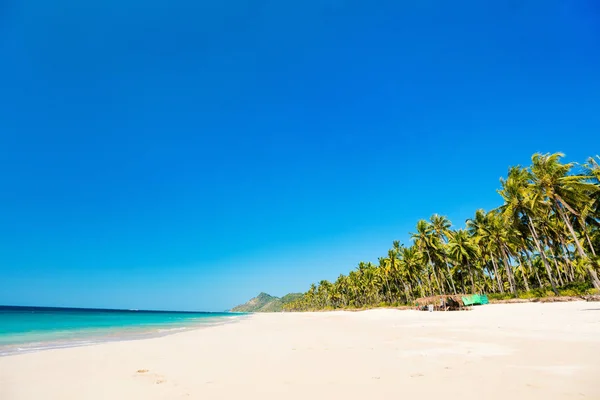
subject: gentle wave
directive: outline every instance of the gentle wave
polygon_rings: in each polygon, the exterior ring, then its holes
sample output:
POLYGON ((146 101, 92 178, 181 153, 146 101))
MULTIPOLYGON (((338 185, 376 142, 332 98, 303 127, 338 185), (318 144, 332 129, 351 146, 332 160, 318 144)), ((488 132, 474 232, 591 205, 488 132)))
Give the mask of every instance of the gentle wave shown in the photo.
POLYGON ((48 344, 47 346, 33 347, 23 347, 25 348, 17 347, 18 352, 25 352, 42 350, 53 349, 66 348, 78 346, 85 346, 83 345, 98 343, 93 341, 80 341, 76 342, 61 344, 48 344))
POLYGON ((46 343, 48 344, 38 343, 32 344, 25 346, 8 346, 0 352, 0 356, 5 356, 9 355, 30 353, 39 351, 57 349, 85 346, 100 343, 93 341, 87 340, 85 341, 74 341, 66 343, 46 343))
MULTIPOLYGON (((104 326, 98 324, 98 313, 77 313, 78 322, 85 317, 86 325, 72 326, 65 326, 60 319, 60 312, 44 316, 47 327, 50 316, 55 325, 54 329, 27 329, 23 328, 19 331, 15 329, 11 332, 0 334, 0 356, 7 356, 49 350, 92 345, 101 343, 144 339, 164 336, 190 330, 232 323, 243 319, 244 314, 232 315, 223 314, 217 315, 205 315, 198 317, 193 314, 155 314, 147 313, 143 319, 136 316, 136 320, 124 320, 125 316, 129 316, 133 313, 129 311, 125 313, 102 314, 104 326)), ((4 318, 13 318, 12 327, 26 326, 18 320, 14 320, 15 312, 4 318)), ((26 322, 32 325, 32 314, 28 312, 29 316, 26 322)), ((4 320, 0 312, 0 324, 4 320)))
POLYGON ((187 330, 190 328, 186 327, 178 327, 178 328, 160 329, 156 330, 160 333, 167 332, 173 332, 178 331, 187 330))

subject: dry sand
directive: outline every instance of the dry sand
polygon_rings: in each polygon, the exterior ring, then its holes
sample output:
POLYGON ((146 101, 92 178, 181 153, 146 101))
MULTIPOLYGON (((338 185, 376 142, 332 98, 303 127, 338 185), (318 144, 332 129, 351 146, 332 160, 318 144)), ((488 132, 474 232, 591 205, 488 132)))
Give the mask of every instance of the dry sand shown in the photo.
POLYGON ((56 350, 0 358, 0 399, 175 399, 182 398, 205 399, 391 399, 412 398, 421 400, 438 399, 600 399, 600 303, 575 303, 487 305, 468 312, 428 312, 384 310, 352 312, 262 314, 234 323, 159 338, 56 350))

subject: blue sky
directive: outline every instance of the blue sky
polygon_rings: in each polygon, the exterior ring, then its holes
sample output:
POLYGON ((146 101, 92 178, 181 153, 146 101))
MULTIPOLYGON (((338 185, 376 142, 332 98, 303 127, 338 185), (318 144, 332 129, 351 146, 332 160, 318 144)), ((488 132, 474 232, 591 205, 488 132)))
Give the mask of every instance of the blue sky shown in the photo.
POLYGON ((293 3, 276 1, 233 1, 229 2, 136 0, 74 1, 5 0, 0 5, 0 304, 202 310, 224 310, 263 291, 276 295, 305 290, 311 282, 346 273, 361 260, 378 260, 396 239, 406 241, 417 220, 438 212, 460 226, 478 207, 491 208, 499 205, 498 180, 512 164, 527 164, 532 152, 565 152, 568 160, 580 161, 600 151, 600 11, 596 1, 377 1, 311 0, 293 3))

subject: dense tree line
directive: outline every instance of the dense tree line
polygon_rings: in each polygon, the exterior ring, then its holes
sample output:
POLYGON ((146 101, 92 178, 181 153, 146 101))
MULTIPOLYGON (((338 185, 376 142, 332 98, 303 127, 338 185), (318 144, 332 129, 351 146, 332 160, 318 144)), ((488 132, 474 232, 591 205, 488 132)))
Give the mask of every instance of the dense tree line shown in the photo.
POLYGON ((392 247, 376 264, 360 262, 358 268, 332 282, 325 280, 313 285, 301 298, 285 307, 289 310, 310 310, 330 308, 365 307, 383 304, 412 304, 416 298, 440 294, 479 293, 495 293, 515 296, 524 292, 559 292, 560 288, 580 285, 600 289, 599 271, 600 261, 600 157, 589 158, 585 164, 562 163, 563 153, 550 154, 534 154, 529 168, 511 167, 498 192, 503 200, 503 205, 491 211, 477 210, 464 228, 453 230, 448 218, 435 214, 428 220, 419 220, 408 247, 395 240, 392 247))

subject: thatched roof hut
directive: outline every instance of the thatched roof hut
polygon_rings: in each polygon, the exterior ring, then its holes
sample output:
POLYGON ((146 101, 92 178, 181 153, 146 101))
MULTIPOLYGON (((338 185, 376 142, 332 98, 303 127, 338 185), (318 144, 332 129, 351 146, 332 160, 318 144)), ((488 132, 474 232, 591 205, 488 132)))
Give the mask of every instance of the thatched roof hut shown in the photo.
POLYGON ((464 295, 439 295, 433 296, 419 298, 415 300, 416 305, 420 308, 425 307, 429 305, 433 305, 435 309, 442 310, 456 310, 461 309, 465 307, 462 297, 464 295))

